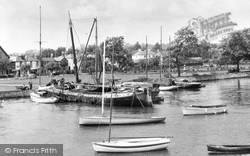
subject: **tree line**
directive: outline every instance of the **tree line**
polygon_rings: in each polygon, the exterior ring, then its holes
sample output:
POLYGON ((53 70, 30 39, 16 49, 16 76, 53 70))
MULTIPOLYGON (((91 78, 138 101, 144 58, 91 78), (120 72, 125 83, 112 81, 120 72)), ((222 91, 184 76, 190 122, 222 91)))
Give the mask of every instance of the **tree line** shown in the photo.
MULTIPOLYGON (((152 52, 156 52, 158 51, 168 53, 168 55, 163 55, 163 63, 167 64, 170 58, 173 66, 177 67, 178 76, 180 76, 180 69, 186 62, 189 58, 194 57, 200 57, 204 63, 208 62, 210 60, 215 56, 218 58, 215 63, 219 66, 229 64, 236 65, 236 71, 239 72, 240 70, 239 65, 241 61, 250 61, 250 27, 242 30, 237 30, 231 33, 225 38, 222 39, 219 43, 215 44, 209 42, 205 40, 199 40, 195 35, 188 27, 184 27, 179 30, 175 33, 175 38, 173 42, 169 45, 165 44, 161 45, 157 42, 156 44, 148 46, 152 52)), ((119 36, 117 37, 108 37, 105 42, 106 48, 106 54, 105 58, 110 61, 105 62, 106 70, 110 70, 112 65, 111 64, 112 57, 114 53, 114 69, 118 71, 126 71, 134 69, 135 65, 141 68, 145 68, 146 64, 145 60, 141 60, 139 63, 135 64, 132 59, 132 54, 139 49, 143 51, 146 50, 147 45, 143 43, 136 42, 133 46, 125 42, 123 36, 119 36)), ((102 69, 102 57, 104 42, 97 46, 95 45, 89 45, 85 53, 83 46, 75 50, 81 56, 77 58, 79 60, 83 59, 80 69, 81 69, 81 72, 91 72, 98 71, 100 72, 99 76, 101 75, 102 69), (98 61, 98 65, 96 67, 95 61, 98 61)), ((56 57, 73 53, 72 47, 67 50, 65 47, 60 47, 55 50, 49 48, 47 49, 43 49, 41 53, 35 57, 39 59, 43 57, 56 57)), ((155 69, 159 69, 161 59, 159 55, 158 57, 153 58, 149 59, 149 63, 148 66, 155 69)), ((0 70, 9 69, 8 63, 0 63, 0 70)))

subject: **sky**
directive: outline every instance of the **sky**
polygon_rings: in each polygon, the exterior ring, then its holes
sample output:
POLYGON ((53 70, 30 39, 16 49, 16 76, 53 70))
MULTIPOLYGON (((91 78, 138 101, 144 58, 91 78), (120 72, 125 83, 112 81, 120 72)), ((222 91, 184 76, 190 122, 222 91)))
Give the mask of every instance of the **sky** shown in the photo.
MULTIPOLYGON (((74 34, 75 46, 79 48, 81 44, 86 44, 88 37, 94 18, 97 18, 98 38, 98 43, 102 42, 108 37, 124 36, 124 42, 133 45, 137 42, 142 43, 146 43, 146 36, 148 44, 153 44, 160 43, 162 33, 162 43, 169 43, 169 37, 173 38, 175 32, 188 25, 188 21, 193 18, 202 17, 205 19, 221 14, 231 12, 230 20, 238 24, 235 29, 240 29, 249 28, 250 20, 249 16, 250 14, 250 0, 0 0, 0 45, 8 54, 15 53, 25 53, 25 51, 35 49, 39 50, 40 22, 40 11, 39 7, 41 6, 41 32, 42 48, 47 48, 56 49, 59 47, 71 48, 71 43, 69 31, 69 12, 74 26, 74 34)), ((95 44, 94 32, 90 39, 90 44, 95 44)))

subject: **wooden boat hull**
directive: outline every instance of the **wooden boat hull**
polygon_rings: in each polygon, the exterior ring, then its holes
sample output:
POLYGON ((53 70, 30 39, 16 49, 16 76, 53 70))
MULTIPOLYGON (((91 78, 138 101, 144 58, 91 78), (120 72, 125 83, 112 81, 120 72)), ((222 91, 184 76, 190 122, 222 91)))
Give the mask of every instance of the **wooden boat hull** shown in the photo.
POLYGON ((159 90, 162 91, 170 91, 177 90, 181 87, 179 86, 159 86, 159 90))
POLYGON ((58 101, 58 98, 56 97, 43 97, 36 93, 32 92, 33 93, 30 93, 31 100, 34 102, 39 103, 54 103, 58 101))
MULTIPOLYGON (((142 118, 121 118, 113 117, 112 120, 112 125, 125 125, 140 124, 153 123, 164 122, 164 121, 166 117, 160 117, 142 118)), ((88 126, 103 125, 109 125, 110 121, 110 118, 108 117, 80 117, 79 120, 79 124, 82 125, 88 126)))
POLYGON ((228 110, 227 110, 226 106, 216 107, 217 106, 211 107, 212 106, 204 107, 200 107, 188 106, 186 107, 182 107, 182 112, 184 116, 191 115, 209 115, 216 114, 227 113, 228 110))
MULTIPOLYGON (((100 92, 76 91, 78 92, 67 90, 63 90, 55 88, 50 88, 52 89, 48 89, 47 91, 58 96, 64 101, 81 102, 94 104, 99 105, 101 105, 102 93, 100 92)), ((146 96, 149 95, 144 91, 137 92, 127 91, 129 92, 124 91, 124 92, 113 93, 112 96, 114 106, 152 106, 152 104, 150 101, 150 97, 146 96)), ((107 92, 104 94, 105 104, 110 104, 111 96, 111 92, 107 92)))
POLYGON ((168 138, 163 137, 159 138, 133 138, 129 139, 111 140, 110 142, 106 141, 102 142, 94 142, 92 143, 93 147, 96 152, 114 152, 118 153, 133 152, 143 152, 157 150, 163 149, 167 149, 168 146, 170 142, 170 139, 168 138))
POLYGON ((209 151, 215 153, 250 153, 250 145, 207 145, 208 152, 209 151))

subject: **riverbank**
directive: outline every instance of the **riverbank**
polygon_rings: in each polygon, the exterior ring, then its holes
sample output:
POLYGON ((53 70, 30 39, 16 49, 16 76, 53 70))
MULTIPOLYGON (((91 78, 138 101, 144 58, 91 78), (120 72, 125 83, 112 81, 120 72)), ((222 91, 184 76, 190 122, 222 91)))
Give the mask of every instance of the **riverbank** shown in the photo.
MULTIPOLYGON (((1 79, 0 82, 0 99, 13 98, 18 98, 29 97, 29 95, 31 90, 26 90, 24 91, 20 90, 16 90, 16 86, 25 84, 27 85, 29 81, 32 81, 34 90, 35 89, 37 89, 39 85, 39 79, 12 79, 8 78, 10 79, 1 79)), ((196 82, 222 80, 226 79, 245 78, 250 77, 250 71, 247 71, 235 73, 231 73, 220 71, 218 72, 206 72, 197 74, 189 73, 182 73, 180 77, 177 77, 177 74, 172 74, 173 78, 177 80, 186 79, 196 82)), ((148 78, 154 83, 158 83, 167 85, 170 84, 169 78, 165 78, 163 73, 161 76, 159 73, 155 72, 151 72, 148 74, 148 78)), ((128 81, 142 77, 145 77, 145 73, 136 74, 130 73, 115 73, 115 77, 116 79, 120 79, 120 82, 127 81, 128 81)), ((93 83, 93 79, 92 81, 91 75, 85 73, 78 76, 84 83, 93 83)), ((57 79, 61 79, 63 76, 65 79, 65 81, 75 81, 75 79, 74 75, 66 75, 62 76, 63 75, 54 77, 53 78, 57 79)), ((43 76, 42 79, 42 86, 45 86, 51 79, 51 77, 43 76)), ((105 82, 108 82, 109 79, 111 79, 111 74, 106 74, 106 77, 105 82)))
POLYGON ((200 75, 201 74, 194 75, 196 74, 189 76, 178 77, 174 78, 178 80, 180 79, 184 79, 185 78, 190 80, 191 81, 197 82, 198 80, 199 82, 206 81, 212 81, 219 80, 230 79, 241 78, 245 78, 250 77, 250 71, 244 71, 246 72, 230 73, 211 73, 200 75))
POLYGON ((13 90, 11 91, 1 91, 0 94, 0 100, 5 99, 20 98, 25 98, 29 97, 29 93, 30 94, 32 90, 13 90))

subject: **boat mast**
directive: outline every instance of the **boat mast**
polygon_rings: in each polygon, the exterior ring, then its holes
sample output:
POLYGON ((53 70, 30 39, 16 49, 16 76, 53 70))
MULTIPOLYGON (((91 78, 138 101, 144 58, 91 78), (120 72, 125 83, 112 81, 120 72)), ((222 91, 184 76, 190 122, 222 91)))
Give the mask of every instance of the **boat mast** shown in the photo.
POLYGON ((146 78, 148 81, 148 48, 147 39, 147 35, 146 37, 146 78))
POLYGON ((39 61, 40 59, 40 64, 39 77, 39 86, 41 86, 41 75, 42 65, 42 61, 41 48, 42 41, 41 40, 41 5, 40 7, 40 34, 39 47, 39 53, 40 57, 39 61))
MULTIPOLYGON (((98 72, 98 66, 99 68, 98 61, 98 55, 99 57, 98 52, 96 49, 95 53, 95 77, 97 80, 98 72)), ((96 43, 96 48, 98 47, 98 43, 97 30, 97 18, 94 18, 94 22, 96 23, 96 33, 95 37, 96 43)))
POLYGON ((105 47, 106 42, 106 38, 104 41, 103 56, 103 73, 102 88, 102 117, 104 114, 104 90, 105 88, 104 89, 105 85, 105 53, 106 49, 105 51, 106 45, 105 47))
MULTIPOLYGON (((170 62, 171 58, 171 51, 169 49, 169 79, 171 76, 171 60, 170 62)), ((171 42, 171 37, 169 35, 169 46, 171 42)))
POLYGON ((113 81, 114 81, 113 74, 114 70, 113 72, 114 68, 113 70, 114 60, 114 45, 115 47, 114 42, 113 40, 113 48, 112 57, 112 61, 111 76, 111 93, 110 108, 110 116, 109 131, 109 136, 108 140, 110 143, 111 135, 111 129, 112 117, 112 113, 113 99, 112 97, 113 89, 114 86, 112 85, 114 84, 113 81))
POLYGON ((83 53, 83 57, 81 59, 79 69, 80 70, 82 66, 84 57, 84 54, 86 54, 87 49, 90 38, 95 24, 96 22, 95 17, 93 23, 94 24, 92 24, 90 32, 88 37, 87 42, 85 46, 85 49, 83 53))
POLYGON ((74 82, 79 83, 78 71, 77 66, 77 61, 75 51, 74 40, 73 36, 72 23, 70 16, 70 12, 68 12, 69 14, 69 23, 71 36, 72 46, 73 51, 74 63, 75 67, 76 81, 74 82))
POLYGON ((160 38, 161 36, 160 41, 161 46, 160 49, 160 81, 161 79, 162 75, 161 77, 162 73, 162 25, 161 27, 161 31, 160 38))

